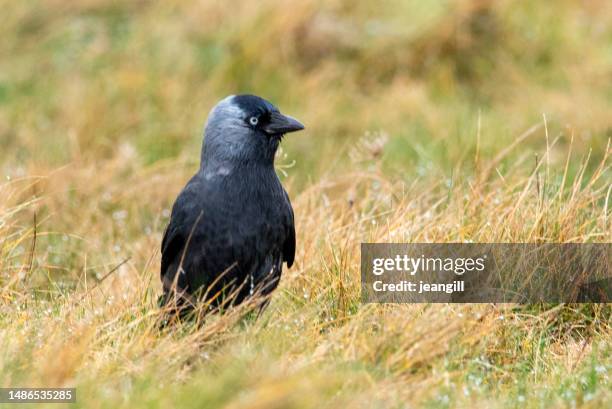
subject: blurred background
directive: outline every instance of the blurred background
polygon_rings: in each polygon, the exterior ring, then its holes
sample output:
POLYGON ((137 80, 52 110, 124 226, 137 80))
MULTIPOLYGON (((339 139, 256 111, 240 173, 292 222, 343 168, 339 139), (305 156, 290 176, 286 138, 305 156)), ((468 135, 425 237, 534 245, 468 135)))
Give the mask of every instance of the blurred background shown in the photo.
MULTIPOLYGON (((612 4, 606 0, 539 2, 490 1, 380 1, 375 3, 346 1, 135 1, 87 0, 3 1, 0 52, 0 171, 11 177, 55 169, 68 163, 101 162, 123 153, 144 166, 176 157, 194 168, 207 113, 217 100, 231 93, 253 93, 263 96, 306 123, 308 132, 285 138, 285 154, 300 170, 291 174, 296 188, 328 171, 339 172, 348 165, 347 149, 367 133, 381 134, 380 159, 388 170, 412 176, 429 172, 449 172, 477 150, 485 157, 506 146, 529 127, 547 118, 550 138, 561 135, 560 150, 574 136, 577 150, 601 156, 612 130, 612 4)), ((525 145, 545 143, 542 137, 529 139, 525 145)))

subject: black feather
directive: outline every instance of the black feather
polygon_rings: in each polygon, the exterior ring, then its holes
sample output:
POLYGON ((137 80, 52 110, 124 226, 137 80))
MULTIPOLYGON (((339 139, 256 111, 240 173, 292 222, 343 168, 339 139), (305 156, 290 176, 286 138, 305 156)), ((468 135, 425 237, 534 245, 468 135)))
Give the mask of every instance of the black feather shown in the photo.
MULTIPOLYGON (((278 142, 254 129, 235 126, 244 118, 226 118, 212 111, 206 133, 202 167, 183 189, 174 203, 170 220, 162 241, 161 277, 166 300, 171 300, 170 294, 185 293, 200 300, 212 301, 212 305, 221 305, 233 293, 233 304, 240 303, 256 291, 269 295, 276 287, 281 277, 283 260, 290 268, 295 258, 296 240, 293 210, 288 196, 274 170, 273 159, 278 142), (207 144, 215 147, 207 152, 207 144)), ((239 96, 230 101, 246 115, 257 109, 275 109, 270 103, 257 97, 239 96)))

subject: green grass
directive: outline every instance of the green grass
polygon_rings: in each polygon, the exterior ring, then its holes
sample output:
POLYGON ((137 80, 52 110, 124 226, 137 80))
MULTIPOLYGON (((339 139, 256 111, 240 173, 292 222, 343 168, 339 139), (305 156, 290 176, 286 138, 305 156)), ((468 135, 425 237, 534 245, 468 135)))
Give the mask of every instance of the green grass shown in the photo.
POLYGON ((221 2, 0 1, 4 21, 0 28, 0 338, 0 386, 77 386, 77 408, 195 407, 305 408, 496 407, 605 407, 610 403, 610 305, 362 305, 359 294, 359 245, 361 241, 610 242, 610 137, 612 133, 612 8, 606 1, 509 2, 434 1, 333 2, 301 1, 221 2), (243 317, 242 310, 209 320, 203 325, 157 329, 159 246, 173 198, 198 165, 203 126, 209 109, 222 97, 239 91, 262 95, 306 124, 306 132, 287 136, 276 164, 295 206, 298 241, 296 265, 286 272, 267 312, 258 320, 243 317))

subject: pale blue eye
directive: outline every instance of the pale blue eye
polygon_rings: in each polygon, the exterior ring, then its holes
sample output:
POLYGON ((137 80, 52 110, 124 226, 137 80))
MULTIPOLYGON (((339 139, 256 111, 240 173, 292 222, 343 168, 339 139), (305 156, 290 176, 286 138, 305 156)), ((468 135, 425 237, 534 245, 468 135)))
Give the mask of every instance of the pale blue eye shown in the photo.
POLYGON ((257 117, 250 117, 249 119, 249 123, 253 126, 256 126, 257 125, 259 121, 257 117))

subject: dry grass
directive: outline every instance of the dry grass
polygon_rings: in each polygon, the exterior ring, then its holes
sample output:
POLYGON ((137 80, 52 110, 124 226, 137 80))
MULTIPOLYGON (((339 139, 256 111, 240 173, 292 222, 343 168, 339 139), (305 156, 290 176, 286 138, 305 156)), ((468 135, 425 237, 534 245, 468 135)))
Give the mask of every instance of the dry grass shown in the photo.
POLYGON ((610 305, 363 305, 360 301, 359 243, 364 242, 610 242, 612 238, 610 164, 610 5, 606 2, 557 2, 555 7, 504 2, 385 2, 377 7, 349 2, 242 2, 240 7, 216 2, 119 3, 95 0, 83 2, 3 2, 6 21, 0 29, 0 167, 7 179, 0 186, 0 386, 77 386, 77 406, 89 408, 190 407, 276 408, 341 407, 603 407, 610 403, 610 305), (268 309, 258 321, 242 310, 209 319, 201 328, 189 324, 158 330, 159 246, 172 201, 197 164, 203 115, 220 96, 240 90, 266 95, 307 124, 307 133, 286 138, 278 165, 295 207, 298 241, 295 267, 286 271, 268 309))
POLYGON ((609 211, 602 206, 610 192, 599 180, 608 167, 606 163, 588 179, 566 180, 562 189, 538 192, 534 180, 546 173, 542 170, 523 176, 518 169, 483 181, 460 178, 451 186, 425 178, 409 185, 384 177, 376 160, 363 151, 352 155, 358 170, 346 175, 326 177, 294 197, 299 243, 296 266, 285 274, 280 288, 263 317, 256 322, 237 311, 207 321, 202 328, 185 325, 159 332, 155 299, 159 291, 157 250, 163 219, 153 224, 150 234, 135 234, 138 212, 153 208, 163 195, 141 187, 153 178, 162 191, 184 180, 184 174, 163 167, 152 172, 135 172, 122 186, 121 193, 112 192, 117 210, 114 219, 101 218, 94 198, 119 182, 132 164, 115 162, 99 177, 90 177, 93 170, 61 170, 49 177, 16 181, 2 185, 3 197, 12 197, 3 210, 3 271, 7 272, 2 292, 2 362, 5 385, 78 385, 80 406, 86 407, 166 405, 174 401, 186 406, 229 404, 234 407, 312 407, 346 405, 353 407, 392 406, 403 404, 473 404, 487 407, 522 397, 559 404, 584 403, 597 408, 610 398, 606 371, 609 360, 610 310, 607 305, 522 307, 486 305, 360 305, 359 243, 363 241, 610 241, 609 211), (72 248, 83 269, 64 272, 49 263, 54 251, 42 246, 58 233, 36 229, 37 244, 33 263, 29 263, 34 235, 28 221, 40 206, 47 206, 52 217, 68 205, 65 195, 52 195, 68 179, 85 202, 79 214, 82 228, 97 231, 96 237, 67 237, 64 248, 72 248), (32 190, 49 192, 40 199, 21 205, 25 193, 32 190), (128 254, 131 260, 101 278, 93 273, 110 270, 128 254), (123 246, 112 250, 108 237, 123 246), (572 385, 586 377, 587 385, 572 385))

